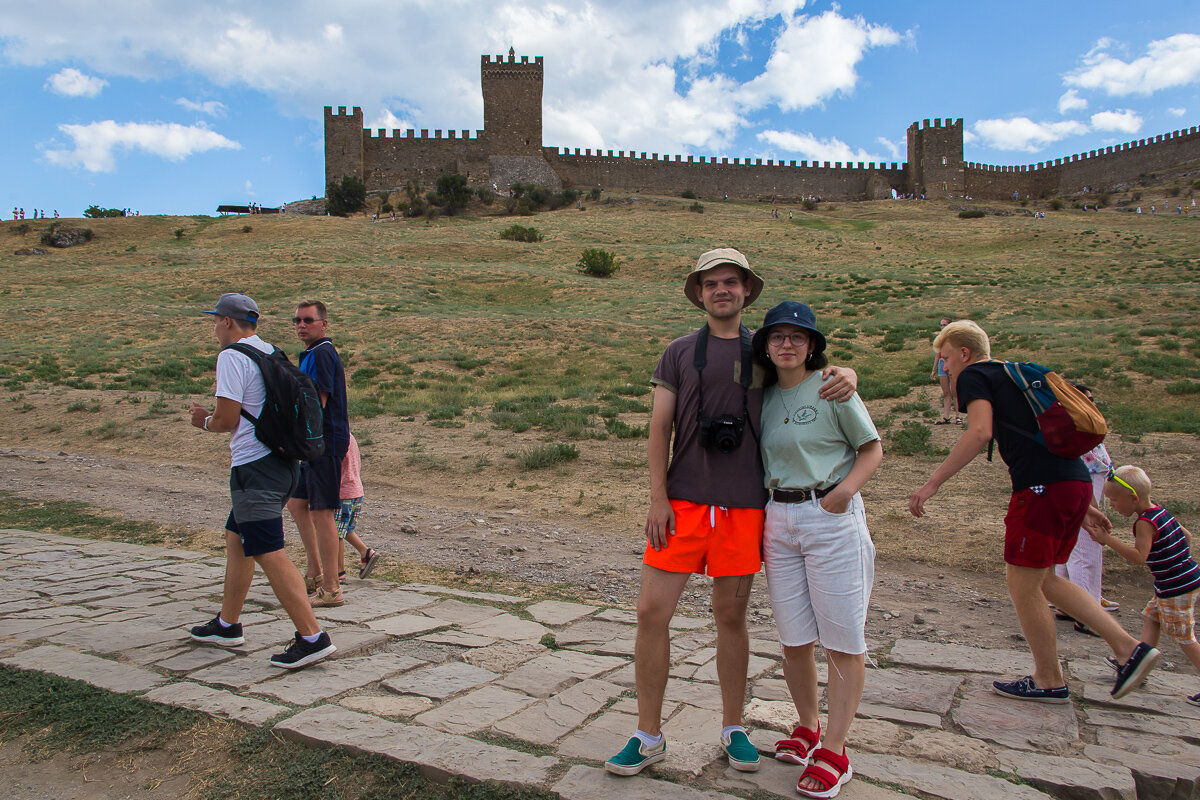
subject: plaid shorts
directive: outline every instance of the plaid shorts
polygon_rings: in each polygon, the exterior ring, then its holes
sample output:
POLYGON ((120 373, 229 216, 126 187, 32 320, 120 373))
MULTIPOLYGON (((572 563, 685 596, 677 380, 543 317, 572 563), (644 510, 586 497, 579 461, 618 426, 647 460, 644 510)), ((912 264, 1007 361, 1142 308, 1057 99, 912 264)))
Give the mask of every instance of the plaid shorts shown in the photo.
POLYGON ((1200 588, 1189 593, 1169 598, 1162 598, 1154 595, 1143 610, 1143 616, 1159 624, 1162 632, 1180 644, 1198 643, 1195 634, 1195 607, 1200 594, 1200 588))
POLYGON ((363 504, 363 496, 355 498, 345 498, 340 500, 340 505, 335 514, 338 535, 340 539, 345 539, 347 535, 355 531, 356 523, 363 504))

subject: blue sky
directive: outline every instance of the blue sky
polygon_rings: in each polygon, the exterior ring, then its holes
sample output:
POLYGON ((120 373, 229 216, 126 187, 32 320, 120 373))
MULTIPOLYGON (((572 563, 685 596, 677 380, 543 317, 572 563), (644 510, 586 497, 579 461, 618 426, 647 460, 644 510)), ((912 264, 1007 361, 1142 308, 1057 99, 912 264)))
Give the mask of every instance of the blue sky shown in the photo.
POLYGON ((829 3, 798 0, 627 0, 571 3, 445 0, 238 2, 170 3, 159 0, 55 0, 53 21, 39 4, 8 3, 0 13, 0 77, 6 113, 0 116, 1 210, 7 219, 15 206, 77 216, 89 205, 135 208, 145 214, 212 214, 220 203, 276 204, 323 194, 322 114, 324 105, 361 105, 369 127, 467 129, 483 127, 478 55, 507 53, 545 56, 544 145, 682 154, 832 161, 905 161, 905 128, 917 119, 964 118, 967 160, 993 164, 1027 164, 1200 124, 1200 11, 1188 3, 1046 2, 969 3, 928 0, 829 3))

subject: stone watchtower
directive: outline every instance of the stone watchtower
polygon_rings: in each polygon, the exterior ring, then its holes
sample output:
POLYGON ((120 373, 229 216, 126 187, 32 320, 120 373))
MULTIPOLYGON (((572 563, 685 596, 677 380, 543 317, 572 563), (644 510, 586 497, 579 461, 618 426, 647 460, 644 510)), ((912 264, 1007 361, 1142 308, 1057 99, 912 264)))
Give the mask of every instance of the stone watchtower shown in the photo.
POLYGON ((348 115, 345 106, 339 106, 335 115, 331 106, 324 106, 325 165, 326 186, 332 182, 340 183, 343 177, 350 176, 364 179, 364 134, 362 108, 355 106, 348 115))
POLYGON ((945 198, 949 196, 962 196, 965 191, 965 172, 963 158, 963 119, 954 120, 944 119, 924 120, 920 126, 915 121, 907 130, 908 163, 906 180, 910 191, 919 196, 923 194, 930 198, 945 198))
POLYGON ((543 57, 537 56, 531 64, 528 56, 521 56, 519 62, 511 48, 505 62, 503 56, 497 55, 494 62, 489 55, 481 55, 481 78, 484 107, 484 140, 487 153, 495 155, 511 155, 540 156, 542 143, 543 57))

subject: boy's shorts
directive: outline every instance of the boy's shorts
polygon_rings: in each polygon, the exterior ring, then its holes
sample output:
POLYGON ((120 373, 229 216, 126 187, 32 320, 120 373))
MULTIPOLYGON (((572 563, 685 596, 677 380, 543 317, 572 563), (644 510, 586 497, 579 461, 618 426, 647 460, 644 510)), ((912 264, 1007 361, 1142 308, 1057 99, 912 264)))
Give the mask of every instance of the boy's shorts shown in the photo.
POLYGON ((340 492, 341 478, 341 460, 335 454, 324 454, 310 461, 301 462, 299 483, 293 492, 292 497, 306 500, 309 510, 339 509, 341 504, 340 492))
POLYGON ((341 499, 339 508, 336 514, 337 531, 340 539, 345 539, 347 535, 354 532, 357 520, 363 506, 363 496, 355 498, 345 498, 341 499))
POLYGON ((1004 562, 1009 565, 1037 569, 1047 568, 1066 563, 1074 547, 1092 497, 1092 485, 1090 481, 1062 481, 1045 485, 1037 493, 1032 487, 1013 492, 1005 519, 1004 562))
POLYGON ((232 467, 230 477, 231 510, 225 528, 238 535, 241 541, 244 555, 255 556, 284 549, 282 511, 298 480, 298 470, 296 462, 271 453, 252 462, 232 467))
POLYGON ((764 510, 748 508, 725 508, 672 499, 671 503, 675 517, 675 528, 662 551, 657 551, 648 544, 643 559, 644 564, 669 572, 707 574, 712 577, 755 575, 761 568, 764 510))
POLYGON ((1195 632, 1195 607, 1200 594, 1200 588, 1189 593, 1168 598, 1153 596, 1143 610, 1143 617, 1158 623, 1162 633, 1176 641, 1180 645, 1197 643, 1195 632))

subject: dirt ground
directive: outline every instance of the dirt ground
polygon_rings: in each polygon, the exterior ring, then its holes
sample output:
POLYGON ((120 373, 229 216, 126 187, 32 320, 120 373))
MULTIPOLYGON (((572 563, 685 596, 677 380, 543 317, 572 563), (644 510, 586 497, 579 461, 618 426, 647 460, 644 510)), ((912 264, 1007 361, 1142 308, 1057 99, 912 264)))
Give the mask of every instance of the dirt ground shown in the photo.
MULTIPOLYGON (((580 440, 578 460, 546 470, 522 471, 511 456, 545 441, 544 433, 498 431, 479 416, 459 428, 435 428, 420 421, 380 418, 355 421, 355 433, 362 443, 366 507, 358 525, 362 538, 385 554, 383 574, 415 580, 444 580, 490 573, 500 575, 498 590, 569 594, 585 601, 630 607, 636 602, 647 487, 644 440, 580 440)), ((188 400, 155 396, 53 389, 22 394, 20 412, 0 414, 0 489, 35 500, 76 500, 129 518, 204 531, 191 545, 219 546, 227 508, 228 436, 202 433, 185 422, 188 400)), ((917 521, 907 513, 907 496, 926 479, 940 458, 889 455, 863 493, 878 554, 877 577, 867 635, 879 639, 906 636, 986 646, 1021 646, 1002 578, 1000 545, 1008 485, 1004 464, 978 458, 929 502, 929 516, 917 521)), ((1156 497, 1196 507, 1197 492, 1189 481, 1200 444, 1193 436, 1157 434, 1132 443, 1111 435, 1107 446, 1117 462, 1144 465, 1156 482, 1156 497)), ((1140 629, 1135 611, 1149 594, 1149 576, 1107 554, 1106 595, 1123 603, 1127 628, 1140 629)), ((681 606, 688 613, 707 613, 706 580, 692 579, 681 606)), ((934 387, 920 387, 906 398, 869 403, 876 420, 885 416, 896 403, 934 399, 934 387)), ((958 437, 958 426, 930 426, 934 448, 949 448, 958 437)), ((770 622, 765 590, 760 579, 752 606, 753 622, 770 622)))

